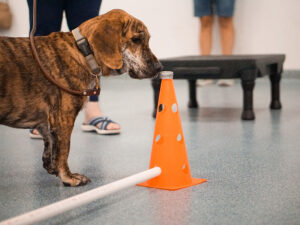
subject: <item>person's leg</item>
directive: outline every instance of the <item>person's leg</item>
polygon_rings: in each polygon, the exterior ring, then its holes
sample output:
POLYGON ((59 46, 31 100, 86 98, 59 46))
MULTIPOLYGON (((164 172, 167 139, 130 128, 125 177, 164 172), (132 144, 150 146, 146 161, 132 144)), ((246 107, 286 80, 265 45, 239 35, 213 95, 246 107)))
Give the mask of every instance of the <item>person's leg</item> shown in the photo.
POLYGON ((213 15, 208 15, 210 16, 206 16, 200 17, 200 22, 201 26, 200 31, 200 47, 201 55, 209 55, 211 54, 212 44, 212 35, 213 19, 213 15))
MULTIPOLYGON (((194 16, 199 17, 200 23, 200 30, 199 39, 200 49, 201 55, 208 55, 211 53, 212 45, 212 31, 214 18, 213 17, 212 0, 194 0, 194 16)), ((200 86, 204 86, 212 83, 213 81, 209 79, 204 79, 206 80, 201 80, 197 81, 197 85, 200 86)))
MULTIPOLYGON (((65 7, 67 23, 70 30, 74 29, 87 20, 99 15, 99 11, 101 4, 102 0, 66 0, 66 4, 65 7)), ((85 115, 84 124, 87 124, 94 119, 98 117, 104 117, 103 113, 98 103, 98 96, 91 96, 84 109, 85 115)), ((110 122, 107 126, 107 130, 120 130, 120 125, 114 122, 110 122)), ((100 122, 96 127, 100 128, 101 124, 100 122)))
POLYGON ((194 0, 194 14, 195 16, 200 18, 200 30, 199 39, 200 47, 200 51, 202 55, 208 55, 211 53, 212 43, 212 32, 213 20, 212 1, 214 0, 194 0))
MULTIPOLYGON (((200 33, 199 38, 201 55, 209 55, 211 54, 212 44, 212 39, 213 19, 213 15, 208 15, 210 16, 206 16, 200 17, 200 23, 201 27, 200 29, 200 33)), ((198 86, 203 86, 208 85, 213 83, 213 80, 209 79, 205 79, 203 80, 199 80, 197 83, 198 86)))
POLYGON ((219 19, 219 23, 221 36, 222 51, 224 55, 232 54, 232 52, 234 44, 234 30, 233 17, 235 0, 216 0, 216 4, 217 14, 219 19))
MULTIPOLYGON (((37 25, 35 35, 37 36, 41 36, 50 34, 52 32, 56 32, 60 31, 61 27, 64 1, 62 0, 38 0, 37 3, 37 25)), ((27 0, 27 2, 29 10, 30 32, 32 28, 33 18, 33 0, 27 0)))
POLYGON ((225 55, 231 55, 233 51, 234 41, 235 35, 233 22, 233 18, 231 17, 219 17, 219 22, 221 37, 222 53, 225 55))
MULTIPOLYGON (((225 55, 231 55, 233 51, 235 34, 233 20, 234 6, 235 0, 217 0, 216 2, 219 26, 220 28, 221 39, 222 53, 225 55)), ((231 86, 234 84, 234 80, 219 80, 217 85, 224 86, 231 86)))

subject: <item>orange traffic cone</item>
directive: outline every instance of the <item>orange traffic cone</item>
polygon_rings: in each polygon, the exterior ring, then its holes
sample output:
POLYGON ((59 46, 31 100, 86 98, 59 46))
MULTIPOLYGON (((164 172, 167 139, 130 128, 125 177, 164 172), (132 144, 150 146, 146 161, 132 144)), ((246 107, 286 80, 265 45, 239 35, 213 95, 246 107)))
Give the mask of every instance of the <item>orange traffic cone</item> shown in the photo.
POLYGON ((205 182, 205 179, 192 178, 191 175, 184 139, 180 119, 173 81, 173 72, 169 71, 165 71, 160 74, 162 80, 161 84, 155 128, 150 164, 150 168, 157 166, 161 168, 162 172, 161 175, 138 185, 141 186, 156 188, 170 190, 175 190, 199 184, 205 182))

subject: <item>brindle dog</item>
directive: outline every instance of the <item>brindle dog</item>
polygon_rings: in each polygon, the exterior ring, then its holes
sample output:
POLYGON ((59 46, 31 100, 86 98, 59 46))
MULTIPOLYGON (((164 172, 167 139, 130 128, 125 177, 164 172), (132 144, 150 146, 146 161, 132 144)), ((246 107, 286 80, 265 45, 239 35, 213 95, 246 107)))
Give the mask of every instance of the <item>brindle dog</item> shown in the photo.
MULTIPOLYGON (((87 98, 69 94, 47 80, 41 71, 33 56, 28 38, 14 38, 0 37, 0 123, 14 128, 36 128, 41 134, 44 140, 43 167, 51 174, 57 175, 65 185, 70 186, 84 185, 90 181, 86 176, 76 173, 71 173, 67 162, 70 148, 70 139, 75 119, 87 98)), ((161 69, 161 65, 149 48, 149 40, 150 36, 146 27, 142 22, 121 10, 113 10, 105 14, 89 20, 79 26, 80 32, 88 41, 96 59, 101 68, 103 76, 113 74, 121 74, 126 72, 133 78, 150 78, 156 75, 161 69)), ((55 32, 47 36, 35 37, 36 47, 44 66, 55 80, 65 86, 75 90, 81 90, 94 87, 95 80, 84 57, 78 49, 72 33, 55 32)))

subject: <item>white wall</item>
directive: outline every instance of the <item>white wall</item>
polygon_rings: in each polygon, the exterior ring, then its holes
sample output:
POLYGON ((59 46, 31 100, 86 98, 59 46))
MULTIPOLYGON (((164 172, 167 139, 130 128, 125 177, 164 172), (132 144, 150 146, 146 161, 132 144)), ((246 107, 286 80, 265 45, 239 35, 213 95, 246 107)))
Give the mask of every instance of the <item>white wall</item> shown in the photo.
MULTIPOLYGON (((234 54, 280 53, 284 53, 288 56, 285 65, 285 69, 300 69, 300 0, 236 0, 235 20, 236 32, 236 42, 234 54)), ((199 23, 198 19, 193 17, 193 0, 103 0, 100 12, 102 14, 114 8, 121 8, 143 21, 147 26, 152 36, 150 44, 154 53, 160 58, 164 57, 195 54, 199 54, 198 37, 199 27, 199 23)), ((0 35, 11 36, 27 36, 29 27, 28 22, 28 12, 26 0, 9 0, 14 16, 13 27, 8 31, 0 31, 0 35)), ((215 23, 213 54, 220 54, 219 32, 215 23)), ((68 30, 64 22, 63 30, 68 30)))

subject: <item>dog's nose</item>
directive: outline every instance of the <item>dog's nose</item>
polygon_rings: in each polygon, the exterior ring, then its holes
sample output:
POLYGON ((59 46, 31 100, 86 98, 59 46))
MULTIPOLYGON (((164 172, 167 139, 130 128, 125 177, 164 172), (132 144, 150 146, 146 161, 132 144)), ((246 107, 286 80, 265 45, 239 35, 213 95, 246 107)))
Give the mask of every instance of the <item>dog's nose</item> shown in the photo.
POLYGON ((156 73, 160 72, 161 70, 162 72, 163 67, 161 63, 160 62, 156 62, 158 63, 154 63, 156 64, 154 65, 156 73))

